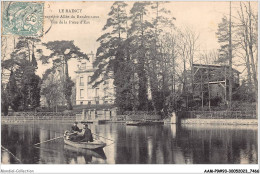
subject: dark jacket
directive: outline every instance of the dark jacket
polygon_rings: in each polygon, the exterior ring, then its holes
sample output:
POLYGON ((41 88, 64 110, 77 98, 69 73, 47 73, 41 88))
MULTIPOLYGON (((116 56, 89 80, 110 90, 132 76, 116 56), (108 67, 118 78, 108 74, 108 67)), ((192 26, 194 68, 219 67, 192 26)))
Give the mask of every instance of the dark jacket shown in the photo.
POLYGON ((93 142, 93 137, 90 129, 88 128, 87 128, 84 133, 83 138, 81 141, 88 142, 88 141, 93 142))
POLYGON ((77 125, 73 126, 72 126, 71 130, 72 128, 72 131, 78 131, 79 133, 80 130, 77 126, 77 125))

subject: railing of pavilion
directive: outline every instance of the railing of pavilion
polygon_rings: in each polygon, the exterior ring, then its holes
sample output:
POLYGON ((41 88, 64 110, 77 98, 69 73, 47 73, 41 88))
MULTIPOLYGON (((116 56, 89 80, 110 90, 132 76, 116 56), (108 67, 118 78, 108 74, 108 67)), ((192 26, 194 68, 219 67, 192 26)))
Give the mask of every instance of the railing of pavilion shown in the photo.
POLYGON ((256 119, 257 117, 257 112, 255 111, 181 111, 183 112, 178 112, 177 114, 179 118, 189 118, 206 119, 256 119))

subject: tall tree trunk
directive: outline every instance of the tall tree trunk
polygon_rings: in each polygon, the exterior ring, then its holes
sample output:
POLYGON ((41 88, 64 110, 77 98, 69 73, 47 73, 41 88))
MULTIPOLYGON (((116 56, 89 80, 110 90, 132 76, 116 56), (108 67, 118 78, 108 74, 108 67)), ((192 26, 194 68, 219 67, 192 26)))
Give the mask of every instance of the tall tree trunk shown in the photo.
POLYGON ((31 60, 31 56, 30 47, 29 40, 27 40, 26 44, 27 42, 28 54, 29 55, 28 58, 29 63, 31 60))
POLYGON ((131 94, 130 99, 132 99, 131 108, 134 112, 135 111, 137 110, 136 105, 137 101, 136 99, 135 82, 135 77, 134 77, 135 75, 134 64, 132 60, 131 59, 130 52, 129 35, 128 23, 126 19, 126 23, 127 37, 126 41, 127 41, 126 51, 127 57, 126 55, 127 59, 127 62, 128 66, 131 65, 130 69, 131 73, 129 75, 130 81, 131 86, 129 90, 130 94, 131 94))
POLYGON ((157 81, 158 82, 156 73, 153 72, 157 70, 155 70, 155 66, 154 62, 156 62, 155 60, 151 62, 152 66, 152 69, 150 68, 149 67, 150 83, 149 82, 151 90, 152 102, 153 108, 155 113, 157 112, 157 108, 158 96, 157 97, 158 91, 158 85, 157 81))
POLYGON ((244 38, 245 49, 246 57, 246 61, 247 75, 248 82, 251 87, 252 85, 252 78, 251 69, 249 55, 248 51, 248 47, 246 39, 244 38))
POLYGON ((250 59, 248 48, 248 26, 246 22, 245 21, 244 13, 243 12, 242 4, 240 1, 241 17, 241 21, 244 28, 243 36, 244 48, 246 56, 246 61, 247 75, 247 79, 250 86, 252 86, 252 76, 251 72, 250 59))
POLYGON ((191 50, 195 49, 192 47, 194 47, 194 43, 192 43, 191 39, 190 41, 190 46, 189 44, 190 49, 189 53, 190 55, 190 59, 191 73, 191 90, 193 101, 194 99, 194 94, 193 96, 194 92, 194 85, 193 76, 194 72, 193 65, 193 51, 191 50))
POLYGON ((142 110, 147 110, 148 108, 148 104, 147 87, 147 78, 145 68, 145 55, 144 38, 143 20, 143 12, 140 16, 141 28, 141 47, 140 49, 141 53, 139 56, 139 68, 138 72, 139 82, 139 89, 138 93, 139 105, 139 109, 142 110))
POLYGON ((155 54, 151 56, 153 56, 151 62, 152 69, 149 70, 150 80, 150 84, 152 100, 152 103, 155 114, 159 108, 158 107, 158 101, 159 103, 158 96, 158 85, 157 70, 156 63, 157 65, 158 51, 157 43, 158 41, 157 32, 157 28, 158 12, 158 8, 159 4, 160 3, 156 2, 156 14, 155 31, 154 43, 154 47, 152 51, 155 54))
POLYGON ((248 19, 249 17, 249 43, 248 41, 249 45, 249 53, 251 60, 251 65, 253 73, 253 77, 256 97, 256 102, 258 98, 257 90, 258 92, 258 86, 257 71, 254 58, 253 49, 253 36, 252 19, 252 14, 251 9, 250 2, 248 2, 249 6, 248 19))
POLYGON ((232 93, 233 81, 233 77, 232 62, 232 35, 231 31, 232 33, 231 28, 232 28, 231 24, 232 26, 231 21, 231 1, 230 4, 230 9, 229 24, 229 103, 228 107, 230 111, 232 108, 232 93))
POLYGON ((187 87, 186 89, 187 85, 187 81, 186 70, 186 62, 185 57, 183 63, 184 68, 183 73, 183 93, 186 99, 185 100, 186 109, 188 107, 187 92, 187 87))
POLYGON ((210 80, 209 77, 210 69, 208 66, 207 73, 207 77, 208 85, 207 83, 208 87, 208 106, 210 111, 211 109, 211 100, 210 102, 211 98, 211 94, 210 87, 210 82, 209 84, 210 80))
POLYGON ((204 85, 202 78, 202 73, 200 70, 200 84, 201 96, 201 100, 202 110, 204 110, 204 95, 203 91, 204 85))
POLYGON ((70 81, 68 70, 68 63, 66 58, 65 57, 64 55, 65 70, 65 82, 64 86, 65 85, 64 87, 66 88, 65 91, 65 97, 67 105, 67 109, 70 110, 72 110, 73 109, 71 99, 71 90, 69 93, 68 89, 69 91, 69 87, 68 86, 71 80, 70 81))
POLYGON ((173 67, 172 72, 172 96, 174 97, 173 100, 174 111, 176 111, 176 102, 175 87, 175 42, 172 36, 171 41, 171 45, 172 45, 171 49, 172 63, 172 69, 173 67))

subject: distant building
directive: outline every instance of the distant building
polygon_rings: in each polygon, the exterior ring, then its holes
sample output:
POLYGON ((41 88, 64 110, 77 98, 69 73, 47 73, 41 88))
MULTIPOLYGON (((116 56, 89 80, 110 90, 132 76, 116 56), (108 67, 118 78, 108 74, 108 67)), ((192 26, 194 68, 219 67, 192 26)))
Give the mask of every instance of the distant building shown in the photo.
MULTIPOLYGON (((229 80, 229 66, 225 65, 211 65, 197 64, 193 64, 193 93, 195 98, 199 98, 201 99, 206 93, 206 96, 210 96, 211 99, 218 97, 221 98, 221 102, 225 102, 228 100, 229 80)), ((239 86, 239 76, 240 72, 234 69, 232 69, 233 73, 233 81, 232 83, 233 85, 232 88, 234 92, 239 86)))
POLYGON ((76 72, 76 105, 86 105, 109 104, 113 104, 115 99, 114 94, 115 93, 114 88, 112 74, 108 76, 105 77, 103 74, 97 81, 104 79, 104 81, 96 86, 97 87, 93 87, 93 86, 95 82, 91 84, 89 84, 94 73, 97 68, 93 66, 93 61, 94 63, 95 58, 93 53, 89 54, 88 53, 89 60, 80 60, 78 63, 78 70, 74 72, 76 72))

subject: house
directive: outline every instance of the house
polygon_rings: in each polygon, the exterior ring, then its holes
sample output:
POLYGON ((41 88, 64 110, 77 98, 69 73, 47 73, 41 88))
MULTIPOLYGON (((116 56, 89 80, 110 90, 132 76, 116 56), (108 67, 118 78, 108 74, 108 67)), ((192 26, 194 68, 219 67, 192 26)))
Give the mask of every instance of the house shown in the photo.
POLYGON ((114 104, 115 97, 114 94, 115 92, 113 82, 112 74, 111 72, 108 76, 102 75, 96 81, 104 80, 103 82, 94 87, 92 86, 96 83, 95 82, 90 84, 91 78, 97 68, 93 66, 93 62, 95 61, 95 57, 93 53, 89 53, 91 54, 88 54, 89 60, 79 60, 78 63, 78 69, 75 71, 76 75, 76 105, 88 105, 109 104, 114 104))
MULTIPOLYGON (((197 64, 193 64, 192 68, 193 76, 192 81, 193 79, 193 95, 195 99, 206 100, 210 98, 210 99, 219 98, 222 102, 226 103, 229 99, 228 95, 229 87, 229 66, 225 65, 213 65, 197 64)), ((232 91, 235 91, 239 86, 239 76, 240 72, 232 68, 233 78, 232 87, 232 91)))

